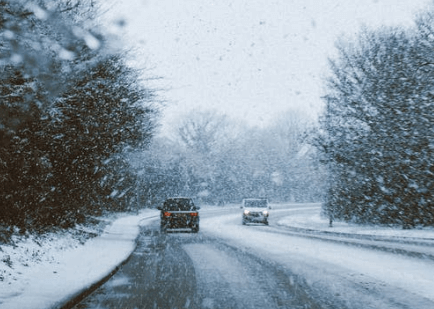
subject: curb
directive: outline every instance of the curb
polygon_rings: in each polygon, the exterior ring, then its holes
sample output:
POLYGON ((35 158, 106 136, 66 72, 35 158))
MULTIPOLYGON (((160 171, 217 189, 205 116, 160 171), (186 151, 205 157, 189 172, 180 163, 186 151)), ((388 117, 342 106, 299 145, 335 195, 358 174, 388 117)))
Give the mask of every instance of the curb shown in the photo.
MULTIPOLYGON (((51 309, 70 309, 77 305, 101 286, 105 283, 118 272, 120 268, 128 262, 133 254, 137 248, 137 239, 140 234, 139 232, 135 240, 135 244, 134 248, 125 260, 120 263, 116 266, 105 276, 99 280, 80 290, 68 297, 63 301, 59 301, 58 303, 51 307, 51 309)), ((140 222, 146 219, 157 218, 157 215, 150 215, 140 219, 138 226, 140 226, 140 222)))
POLYGON ((114 275, 115 275, 120 268, 129 261, 133 253, 137 247, 137 244, 134 249, 128 257, 122 262, 118 265, 107 275, 100 280, 92 284, 88 287, 83 289, 75 294, 64 303, 56 305, 51 309, 70 309, 81 302, 88 296, 105 283, 114 275))
POLYGON ((434 254, 403 248, 395 247, 394 245, 404 244, 417 245, 423 247, 431 248, 434 240, 430 238, 429 239, 405 237, 401 238, 399 237, 377 236, 379 235, 374 236, 363 234, 353 234, 333 232, 288 226, 286 225, 278 224, 278 226, 286 228, 289 233, 293 233, 297 236, 313 239, 318 239, 325 241, 366 248, 380 250, 385 252, 389 252, 424 259, 434 260, 434 254), (383 244, 367 243, 363 243, 362 240, 369 241, 378 241, 389 242, 390 246, 383 244), (329 237, 337 237, 335 238, 327 238, 329 237))

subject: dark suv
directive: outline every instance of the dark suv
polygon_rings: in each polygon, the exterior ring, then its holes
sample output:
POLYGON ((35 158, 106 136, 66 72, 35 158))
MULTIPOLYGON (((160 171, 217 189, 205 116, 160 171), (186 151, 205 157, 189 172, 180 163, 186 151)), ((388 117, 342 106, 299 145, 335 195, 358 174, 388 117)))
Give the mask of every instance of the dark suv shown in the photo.
POLYGON ((161 231, 165 233, 168 229, 181 230, 188 229, 196 233, 199 231, 199 211, 200 207, 195 206, 193 200, 190 198, 184 198, 178 197, 176 198, 170 198, 166 200, 162 206, 156 207, 161 211, 160 215, 161 221, 161 231))

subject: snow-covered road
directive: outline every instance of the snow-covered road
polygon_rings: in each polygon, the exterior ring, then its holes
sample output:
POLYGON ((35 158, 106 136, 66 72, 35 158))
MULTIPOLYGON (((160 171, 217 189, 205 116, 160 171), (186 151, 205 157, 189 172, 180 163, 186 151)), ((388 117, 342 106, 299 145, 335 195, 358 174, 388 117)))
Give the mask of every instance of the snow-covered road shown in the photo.
MULTIPOLYGON (((288 229, 288 225, 302 230, 309 229, 335 234, 371 235, 412 239, 424 239, 428 242, 434 241, 434 229, 400 230, 389 228, 361 227, 337 222, 329 229, 327 220, 320 218, 318 205, 274 205, 269 226, 257 224, 242 226, 239 207, 210 208, 203 207, 201 211, 201 230, 198 234, 172 233, 165 236, 159 233, 158 211, 146 211, 137 216, 121 217, 114 221, 103 234, 82 245, 65 245, 70 239, 64 235, 48 244, 33 244, 29 239, 13 248, 2 245, 0 270, 4 277, 0 282, 0 308, 54 308, 107 275, 134 250, 136 237, 139 236, 139 244, 132 257, 137 262, 128 266, 131 276, 141 274, 139 279, 130 278, 121 271, 105 284, 107 290, 123 288, 121 294, 109 293, 118 304, 121 298, 133 299, 125 291, 140 291, 136 300, 139 304, 148 297, 158 296, 160 301, 168 301, 163 288, 171 289, 171 299, 190 308, 263 308, 265 304, 270 308, 285 308, 289 303, 293 309, 308 303, 311 308, 434 308, 434 260, 389 252, 313 238, 309 234, 299 235, 288 229), (29 253, 38 253, 39 260, 29 260, 29 253), (180 285, 186 290, 177 299, 180 285), (146 280, 140 285, 130 280, 146 280), (39 252, 49 248, 45 254, 39 252)), ((94 305, 85 308, 98 308, 98 297, 88 303, 94 305)), ((402 247, 412 245, 398 242, 402 247)))
MULTIPOLYGON (((304 278, 311 289, 312 296, 322 299, 321 303, 346 308, 434 308, 434 261, 430 259, 423 259, 360 247, 351 246, 322 240, 275 233, 272 220, 269 227, 258 225, 246 226, 240 225, 240 214, 203 219, 203 232, 219 239, 223 239, 229 244, 255 254, 266 260, 273 261, 286 267, 291 273, 304 278)), ((274 217, 281 211, 274 211, 274 217)))

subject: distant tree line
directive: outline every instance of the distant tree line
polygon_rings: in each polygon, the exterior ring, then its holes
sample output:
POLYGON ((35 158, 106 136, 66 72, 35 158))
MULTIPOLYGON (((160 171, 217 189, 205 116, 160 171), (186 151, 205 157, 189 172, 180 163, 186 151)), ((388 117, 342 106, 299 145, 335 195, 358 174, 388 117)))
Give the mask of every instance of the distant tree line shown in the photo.
POLYGON ((285 114, 272 125, 264 128, 250 127, 235 121, 226 115, 212 110, 193 111, 184 115, 179 115, 179 122, 173 125, 174 131, 154 140, 150 149, 136 159, 137 169, 142 171, 144 185, 151 189, 145 189, 141 192, 147 192, 147 200, 159 203, 169 196, 190 196, 200 203, 211 205, 221 205, 229 203, 240 203, 244 197, 267 197, 272 202, 319 202, 323 200, 325 176, 324 169, 318 159, 317 151, 306 142, 306 133, 312 129, 312 125, 305 114, 295 111, 291 111, 285 114))
POLYGON ((0 227, 8 229, 16 226, 22 231, 28 230, 41 231, 55 227, 69 227, 107 211, 129 211, 137 198, 136 186, 138 175, 131 167, 127 157, 131 150, 145 149, 153 136, 158 113, 155 105, 155 92, 140 79, 140 72, 126 65, 124 54, 108 49, 106 36, 92 22, 92 16, 98 13, 93 0, 43 1, 0 0, 0 136, 0 227))
POLYGON ((362 223, 387 224, 399 224, 405 228, 434 225, 434 12, 430 11, 417 18, 415 27, 409 29, 395 28, 383 28, 375 31, 363 29, 355 40, 350 41, 340 40, 337 45, 337 56, 330 60, 330 74, 326 84, 327 92, 324 98, 326 107, 317 144, 329 169, 328 189, 324 212, 331 218, 362 223))

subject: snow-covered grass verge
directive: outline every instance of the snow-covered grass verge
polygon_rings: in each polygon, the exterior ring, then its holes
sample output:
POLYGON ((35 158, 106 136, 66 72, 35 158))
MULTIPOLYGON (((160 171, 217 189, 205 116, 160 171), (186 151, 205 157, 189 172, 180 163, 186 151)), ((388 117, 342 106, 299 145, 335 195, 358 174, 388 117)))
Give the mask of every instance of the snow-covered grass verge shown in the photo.
POLYGON ((297 212, 278 221, 278 224, 292 227, 315 230, 339 233, 361 234, 377 236, 410 237, 434 239, 434 227, 427 227, 415 229, 403 229, 399 226, 393 227, 384 226, 362 225, 348 223, 336 221, 333 222, 332 227, 329 226, 329 220, 321 216, 318 208, 318 211, 313 210, 309 212, 297 212))
POLYGON ((155 210, 146 210, 137 215, 126 215, 110 218, 108 224, 103 231, 99 231, 98 227, 88 230, 73 230, 55 234, 47 234, 42 237, 29 236, 25 237, 15 237, 12 245, 0 245, 0 308, 18 308, 22 309, 31 308, 50 308, 69 298, 103 278, 127 258, 135 248, 135 240, 139 232, 139 226, 140 220, 148 216, 158 214, 155 210), (80 236, 76 233, 83 233, 97 237, 80 236))

